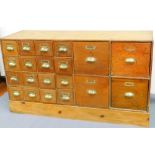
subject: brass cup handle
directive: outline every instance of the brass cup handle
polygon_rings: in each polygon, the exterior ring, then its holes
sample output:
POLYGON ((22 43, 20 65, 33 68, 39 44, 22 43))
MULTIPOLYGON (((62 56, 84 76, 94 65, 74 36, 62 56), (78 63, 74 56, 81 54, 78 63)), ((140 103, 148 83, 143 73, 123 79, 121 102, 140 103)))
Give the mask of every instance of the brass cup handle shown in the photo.
POLYGON ((65 86, 69 84, 69 81, 67 80, 61 80, 61 85, 64 85, 65 86))
POLYGON ((24 51, 30 51, 31 50, 30 46, 23 46, 22 49, 24 51))
POLYGON ((28 96, 31 98, 35 98, 36 96, 37 95, 33 92, 29 92, 31 93, 28 93, 28 96))
POLYGON ((41 46, 40 48, 40 52, 48 52, 49 50, 48 46, 41 46))
POLYGON ((45 94, 44 98, 49 100, 53 98, 54 97, 50 94, 45 94))
POLYGON ((18 80, 19 79, 15 76, 10 77, 10 80, 13 81, 17 82, 18 80))
POLYGON ((134 58, 126 58, 125 61, 125 63, 132 64, 136 62, 136 59, 134 58))
POLYGON ((130 92, 126 92, 125 94, 124 92, 124 97, 128 98, 132 98, 136 95, 134 93, 130 92))
POLYGON ((26 61, 25 66, 30 68, 34 65, 30 62, 27 62, 26 61))
POLYGON ((66 53, 68 51, 67 47, 59 47, 58 51, 62 53, 66 53))
POLYGON ((64 70, 68 68, 68 64, 63 63, 62 62, 59 66, 60 69, 64 70))
POLYGON ((27 77, 27 82, 32 83, 36 82, 35 81, 35 79, 31 77, 29 77, 28 79, 27 77))
POLYGON ((8 65, 11 67, 15 67, 16 66, 16 62, 14 61, 9 61, 8 65))
POLYGON ((44 79, 43 82, 45 84, 51 84, 51 80, 49 79, 44 79))
POLYGON ((8 45, 6 48, 7 51, 13 51, 14 49, 15 48, 11 45, 8 45))
POLYGON ((96 62, 96 58, 94 57, 87 57, 85 61, 89 63, 95 63, 96 62))
POLYGON ((88 89, 90 90, 87 90, 87 93, 90 95, 96 95, 97 94, 96 90, 92 89, 88 89))
POLYGON ((14 91, 13 94, 13 96, 17 97, 20 96, 20 92, 18 91, 14 91))
POLYGON ((65 101, 69 101, 70 100, 70 96, 66 94, 63 94, 61 97, 62 100, 65 101))
POLYGON ((50 68, 50 64, 45 62, 43 63, 42 63, 41 67, 46 69, 49 68, 50 68))

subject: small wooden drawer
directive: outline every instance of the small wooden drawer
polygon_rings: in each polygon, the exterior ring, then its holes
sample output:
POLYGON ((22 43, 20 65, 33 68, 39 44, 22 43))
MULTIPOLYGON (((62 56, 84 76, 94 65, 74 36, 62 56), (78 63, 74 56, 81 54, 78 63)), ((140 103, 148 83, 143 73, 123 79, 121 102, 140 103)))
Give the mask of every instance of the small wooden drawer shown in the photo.
POLYGON ((140 110, 145 110, 147 109, 148 89, 148 80, 136 79, 122 79, 112 78, 112 107, 119 108, 129 109, 140 110))
POLYGON ((53 56, 52 41, 35 41, 35 44, 36 54, 42 56, 53 56))
POLYGON ((41 56, 37 58, 37 60, 38 72, 54 72, 54 68, 53 59, 52 57, 45 57, 41 56))
POLYGON ((37 71, 36 58, 32 56, 23 56, 21 57, 20 58, 20 62, 22 70, 25 71, 33 72, 37 71))
POLYGON ((40 89, 40 91, 41 101, 45 103, 56 103, 56 90, 46 89, 40 89))
POLYGON ((4 55, 11 56, 18 56, 18 43, 16 41, 10 40, 6 40, 8 41, 2 41, 2 50, 4 55))
POLYGON ((76 104, 80 106, 92 107, 107 108, 108 108, 109 96, 109 81, 108 77, 100 77, 82 76, 76 76, 74 77, 75 87, 75 96, 76 104))
POLYGON ((6 71, 19 71, 20 69, 19 58, 18 57, 14 57, 8 56, 4 58, 4 62, 6 71))
POLYGON ((74 42, 73 49, 74 47, 74 59, 75 73, 78 74, 85 74, 104 75, 108 75, 109 73, 109 51, 110 47, 109 42, 74 42))
POLYGON ((7 70, 6 75, 6 77, 8 85, 22 85, 23 83, 23 77, 21 72, 8 72, 7 70))
POLYGON ((20 55, 27 56, 32 56, 36 55, 35 46, 34 45, 34 41, 30 40, 22 40, 20 41, 19 42, 19 49, 20 55))
POLYGON ((73 52, 72 47, 72 43, 70 42, 55 42, 54 45, 54 52, 56 57, 72 57, 73 52))
POLYGON ((73 81, 72 76, 58 75, 57 74, 56 79, 57 88, 66 89, 74 88, 73 87, 73 81))
POLYGON ((24 100, 26 101, 30 101, 35 102, 40 101, 40 97, 39 90, 38 88, 24 87, 24 100))
POLYGON ((38 74, 39 82, 39 86, 40 88, 53 89, 55 88, 55 74, 47 73, 48 74, 44 73, 40 73, 38 74))
POLYGON ((36 87, 38 87, 38 78, 37 73, 32 73, 26 72, 28 73, 23 73, 23 81, 25 82, 23 82, 25 86, 36 87))
POLYGON ((141 77, 148 77, 150 73, 150 63, 151 43, 147 43, 123 42, 113 42, 112 45, 112 75, 121 76, 141 77))
POLYGON ((73 71, 72 63, 72 59, 70 58, 55 58, 55 69, 56 73, 60 74, 64 74, 71 75, 73 71))
POLYGON ((23 89, 20 87, 8 87, 8 89, 10 100, 21 101, 23 100, 23 95, 24 97, 23 93, 23 89))
POLYGON ((58 89, 57 92, 57 103, 59 104, 74 105, 74 98, 72 89, 58 89))

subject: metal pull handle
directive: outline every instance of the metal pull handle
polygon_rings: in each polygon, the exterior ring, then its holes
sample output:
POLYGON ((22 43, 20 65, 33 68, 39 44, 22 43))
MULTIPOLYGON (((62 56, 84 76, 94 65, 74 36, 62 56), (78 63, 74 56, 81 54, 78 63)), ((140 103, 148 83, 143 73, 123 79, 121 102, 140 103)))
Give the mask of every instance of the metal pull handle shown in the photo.
POLYGON ((64 101, 69 101, 70 99, 70 95, 68 94, 62 94, 61 99, 64 101))
POLYGON ((68 68, 68 64, 64 63, 61 63, 59 66, 60 69, 64 70, 68 68))
POLYGON ((14 47, 11 45, 7 45, 6 50, 9 51, 14 51, 14 47))
POLYGON ((87 57, 86 60, 86 62, 91 63, 92 63, 96 62, 96 58, 94 57, 87 57))
POLYGON ((69 84, 69 81, 67 80, 61 80, 61 85, 64 85, 65 86, 69 84))
POLYGON ((19 79, 15 76, 10 77, 10 80, 13 81, 17 82, 18 80, 19 79))
POLYGON ((11 67, 15 67, 16 66, 16 62, 14 61, 9 61, 8 65, 11 67))
POLYGON ((52 94, 45 94, 44 97, 45 99, 49 100, 53 98, 52 94))
POLYGON ((96 90, 90 89, 86 91, 88 92, 87 93, 90 95, 96 95, 97 94, 96 90))
POLYGON ((30 68, 34 65, 30 62, 26 62, 25 65, 26 67, 30 68))
POLYGON ((132 64, 136 62, 136 59, 134 58, 126 58, 125 61, 125 63, 132 64))
POLYGON ((31 49, 31 47, 27 45, 23 45, 22 48, 23 51, 30 51, 31 49))
POLYGON ((49 47, 47 46, 41 46, 40 48, 40 52, 48 52, 49 51, 49 47))
POLYGON ((124 97, 128 98, 132 98, 136 95, 134 93, 130 92, 126 92, 125 94, 124 92, 124 97))
POLYGON ((51 84, 51 80, 49 79, 44 79, 43 82, 45 84, 51 84))
POLYGON ((96 46, 88 45, 86 45, 85 48, 86 50, 90 50, 91 51, 96 49, 96 46))
POLYGON ((37 95, 33 92, 29 92, 28 95, 30 98, 35 98, 36 96, 37 95))
POLYGON ((20 92, 18 91, 14 91, 13 94, 13 96, 17 97, 20 96, 20 92))
POLYGON ((50 68, 50 64, 47 62, 43 62, 45 63, 42 63, 41 67, 46 69, 50 68))
POLYGON ((62 53, 66 53, 68 50, 68 48, 64 46, 60 46, 58 49, 59 52, 62 53))
POLYGON ((32 83, 36 82, 35 81, 35 79, 31 77, 29 77, 28 79, 27 77, 27 82, 32 83))

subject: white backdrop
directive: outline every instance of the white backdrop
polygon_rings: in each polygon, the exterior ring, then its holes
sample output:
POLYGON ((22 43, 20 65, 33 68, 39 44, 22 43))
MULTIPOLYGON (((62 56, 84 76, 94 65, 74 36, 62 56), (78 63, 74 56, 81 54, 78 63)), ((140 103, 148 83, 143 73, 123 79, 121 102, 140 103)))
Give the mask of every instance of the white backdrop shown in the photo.
MULTIPOLYGON (((35 0, 0 0, 0 37, 23 29, 27 29, 58 30, 155 30, 155 12, 153 0, 128 0, 130 1, 122 0, 75 0, 35 0)), ((151 92, 155 94, 155 73, 153 72, 151 92)), ((155 70, 155 64, 152 69, 155 70)), ((155 54, 154 56, 154 62, 155 60, 155 54)))

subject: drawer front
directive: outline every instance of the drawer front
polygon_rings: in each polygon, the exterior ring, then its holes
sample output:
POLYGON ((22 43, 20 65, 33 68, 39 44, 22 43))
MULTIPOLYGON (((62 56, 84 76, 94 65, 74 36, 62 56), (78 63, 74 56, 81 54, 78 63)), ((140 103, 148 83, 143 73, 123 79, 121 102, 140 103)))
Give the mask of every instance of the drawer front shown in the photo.
POLYGON ((36 55, 35 46, 34 45, 34 41, 28 40, 21 40, 23 41, 19 41, 19 49, 20 55, 27 56, 32 56, 36 55))
POLYGON ((8 85, 22 85, 23 83, 23 77, 21 72, 6 72, 6 76, 8 85))
POLYGON ((19 58, 17 57, 8 57, 8 56, 4 58, 4 62, 6 71, 19 71, 20 69, 19 58))
POLYGON ((73 88, 73 81, 72 76, 58 75, 57 74, 56 79, 57 88, 68 89, 73 88))
POLYGON ((60 74, 64 74, 71 75, 73 71, 72 63, 72 59, 70 58, 55 58, 55 69, 56 73, 60 74))
POLYGON ((24 85, 27 86, 34 87, 38 87, 38 77, 36 73, 23 73, 23 77, 24 85))
POLYGON ((26 101, 30 101, 35 102, 40 101, 40 97, 39 90, 40 89, 36 88, 24 87, 24 100, 26 101))
POLYGON ((117 79, 113 78, 112 81, 112 107, 119 108, 131 109, 138 110, 146 110, 147 106, 148 87, 148 80, 142 80, 124 79, 117 79))
POLYGON ((75 42, 73 46, 74 48, 74 57, 75 73, 78 74, 86 74, 103 75, 108 75, 109 73, 109 43, 107 42, 75 42))
POLYGON ((10 100, 21 101, 23 100, 23 95, 24 97, 23 93, 23 89, 20 87, 8 87, 8 89, 10 100))
POLYGON ((45 74, 40 73, 38 74, 39 82, 39 86, 40 88, 53 89, 55 88, 55 74, 49 74, 51 73, 46 74, 44 73, 45 74))
POLYGON ((11 41, 13 40, 9 41, 2 41, 2 50, 4 55, 11 56, 18 56, 18 43, 15 41, 11 41))
POLYGON ((49 57, 41 57, 41 56, 37 58, 37 63, 38 71, 41 72, 54 72, 54 69, 53 58, 49 57))
POLYGON ((52 41, 35 41, 35 44, 36 54, 42 56, 53 56, 52 43, 52 41))
POLYGON ((40 91, 41 101, 45 103, 56 103, 56 90, 46 89, 40 89, 40 91))
POLYGON ((56 57, 72 57, 73 52, 72 49, 72 43, 70 42, 55 42, 54 45, 54 52, 56 57))
POLYGON ((149 75, 150 61, 151 43, 133 43, 125 42, 127 43, 121 42, 113 42, 112 45, 112 75, 138 77, 148 77, 149 75))
POLYGON ((33 72, 37 71, 36 58, 35 57, 27 56, 22 56, 21 58, 20 56, 20 61, 21 67, 23 71, 33 72))
POLYGON ((106 77, 100 77, 82 76, 76 76, 74 77, 75 85, 75 92, 76 104, 80 106, 92 107, 107 108, 108 108, 108 104, 109 100, 108 101, 109 95, 109 79, 106 77))
POLYGON ((58 89, 57 92, 57 103, 59 104, 74 105, 74 100, 73 91, 70 89, 58 89))

